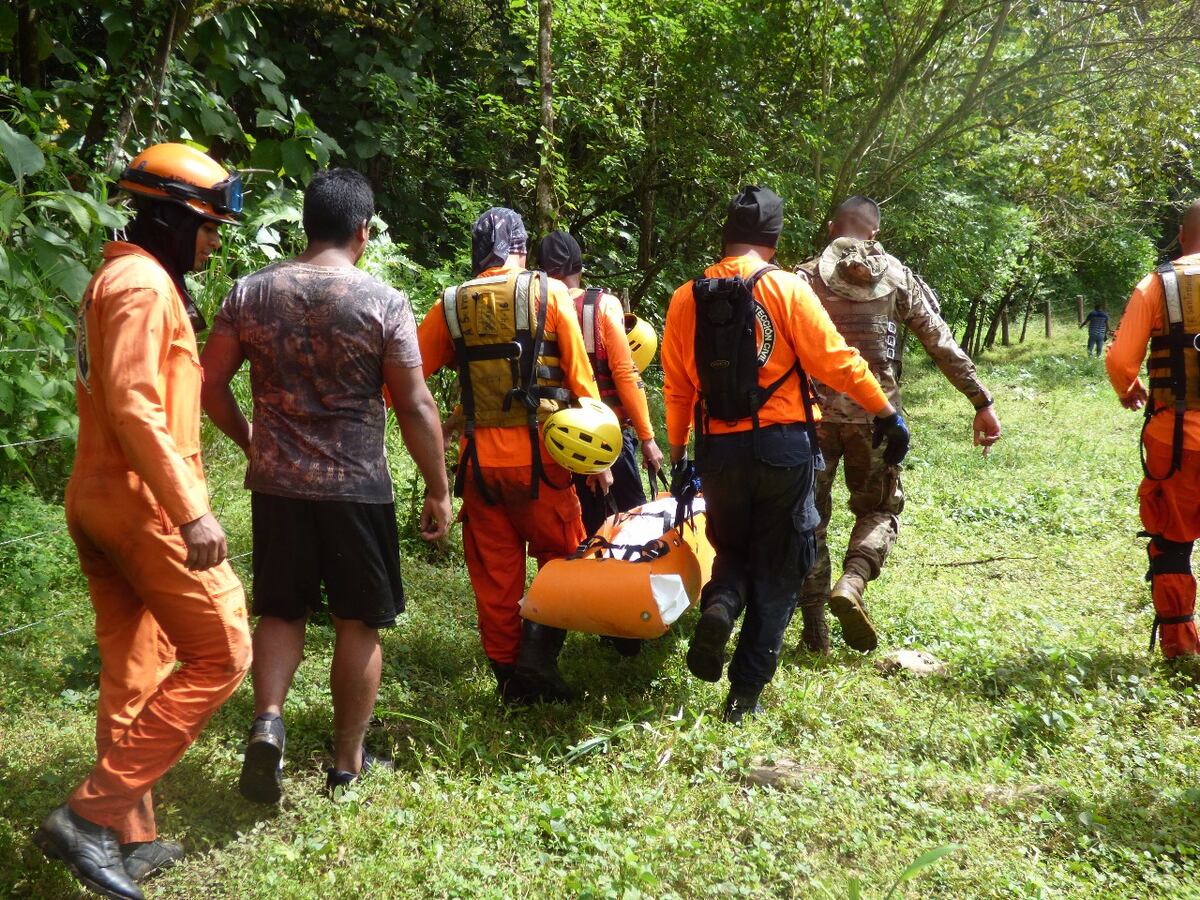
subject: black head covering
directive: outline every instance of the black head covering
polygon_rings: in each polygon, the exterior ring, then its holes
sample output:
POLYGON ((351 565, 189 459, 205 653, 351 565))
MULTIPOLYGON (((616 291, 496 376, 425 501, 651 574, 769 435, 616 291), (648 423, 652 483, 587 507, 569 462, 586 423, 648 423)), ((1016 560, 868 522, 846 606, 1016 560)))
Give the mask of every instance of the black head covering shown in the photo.
POLYGON ((194 330, 197 334, 206 329, 207 323, 188 291, 184 275, 194 269, 197 234, 205 218, 181 204, 138 198, 136 217, 126 226, 125 237, 128 242, 137 245, 151 254, 167 272, 179 292, 194 330))
POLYGON ((769 189, 751 185, 744 188, 730 200, 723 232, 724 243, 745 243, 771 247, 775 247, 782 231, 783 219, 781 198, 769 189))
POLYGON ((538 255, 538 265, 552 277, 559 278, 582 273, 582 259, 580 246, 573 236, 564 231, 558 230, 546 235, 539 244, 538 255))
POLYGON ((477 275, 489 267, 502 265, 510 254, 525 252, 528 236, 521 216, 513 210, 502 207, 492 207, 478 217, 472 227, 472 258, 473 272, 477 275))

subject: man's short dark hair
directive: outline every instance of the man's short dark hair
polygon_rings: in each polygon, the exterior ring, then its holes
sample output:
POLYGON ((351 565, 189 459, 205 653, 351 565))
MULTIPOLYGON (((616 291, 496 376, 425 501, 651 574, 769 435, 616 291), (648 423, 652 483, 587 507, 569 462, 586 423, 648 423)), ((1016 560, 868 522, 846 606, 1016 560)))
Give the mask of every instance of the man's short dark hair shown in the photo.
POLYGON ((874 223, 874 227, 878 227, 881 221, 881 214, 879 205, 872 199, 863 195, 853 195, 842 202, 835 212, 835 219, 844 214, 852 214, 866 218, 866 220, 874 223))
POLYGON ((352 239, 357 229, 374 216, 374 195, 370 183, 360 172, 347 168, 333 168, 316 173, 305 190, 303 209, 303 227, 309 241, 345 245, 352 239))

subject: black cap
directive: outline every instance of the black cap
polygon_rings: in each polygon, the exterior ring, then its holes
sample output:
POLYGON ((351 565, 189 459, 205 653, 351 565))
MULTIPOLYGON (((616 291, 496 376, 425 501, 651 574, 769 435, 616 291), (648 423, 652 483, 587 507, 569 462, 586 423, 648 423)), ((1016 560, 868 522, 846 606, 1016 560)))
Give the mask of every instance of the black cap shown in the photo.
POLYGON ((538 255, 538 266, 552 277, 561 278, 582 273, 583 266, 580 246, 573 236, 564 231, 556 230, 546 235, 539 244, 538 255))
POLYGON ((730 200, 723 232, 724 243, 744 243, 772 247, 776 246, 782 231, 783 219, 781 198, 769 189, 751 185, 745 187, 730 200))

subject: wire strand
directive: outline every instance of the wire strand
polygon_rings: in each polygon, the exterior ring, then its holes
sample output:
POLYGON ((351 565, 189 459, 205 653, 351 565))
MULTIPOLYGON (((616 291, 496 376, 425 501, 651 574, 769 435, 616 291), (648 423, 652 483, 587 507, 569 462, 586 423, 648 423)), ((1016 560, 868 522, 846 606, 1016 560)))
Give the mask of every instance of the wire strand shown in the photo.
POLYGON ((6 630, 0 633, 0 638, 28 629, 33 628, 64 616, 71 614, 72 610, 66 610, 58 613, 44 619, 6 630))
POLYGON ((69 435, 59 435, 50 437, 16 442, 0 445, 0 450, 24 446, 39 444, 64 440, 73 436, 69 435))
POLYGON ((0 541, 0 546, 4 546, 23 542, 47 535, 56 534, 65 530, 61 527, 25 535, 21 537, 0 541))

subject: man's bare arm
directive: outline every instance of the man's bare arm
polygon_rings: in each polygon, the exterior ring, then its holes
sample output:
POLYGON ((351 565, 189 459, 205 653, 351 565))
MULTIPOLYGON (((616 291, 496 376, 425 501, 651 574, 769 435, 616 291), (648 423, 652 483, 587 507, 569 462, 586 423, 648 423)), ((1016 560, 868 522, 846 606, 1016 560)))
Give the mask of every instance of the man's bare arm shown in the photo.
POLYGON ((242 449, 248 456, 250 447, 251 427, 241 411, 229 385, 245 359, 239 341, 234 336, 218 333, 210 336, 201 356, 204 374, 201 398, 204 410, 216 426, 242 449))
POLYGON ((451 520, 451 501, 444 456, 442 429, 437 407, 423 378, 421 367, 402 367, 385 364, 383 369, 384 379, 390 394, 404 444, 418 467, 426 486, 426 495, 421 518, 421 534, 426 541, 437 541, 447 534, 451 520))

